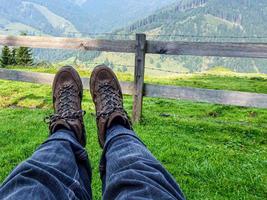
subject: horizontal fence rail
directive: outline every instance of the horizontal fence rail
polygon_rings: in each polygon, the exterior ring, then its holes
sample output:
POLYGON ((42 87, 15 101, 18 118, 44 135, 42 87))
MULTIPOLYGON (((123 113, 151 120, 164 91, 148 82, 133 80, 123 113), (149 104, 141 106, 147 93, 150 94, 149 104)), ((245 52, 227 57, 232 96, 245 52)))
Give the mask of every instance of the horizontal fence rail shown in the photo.
MULTIPOLYGON (((178 99, 218 104, 231 105, 247 107, 263 108, 267 108, 267 94, 262 94, 243 92, 231 91, 219 90, 203 89, 186 87, 168 86, 148 84, 144 84, 144 96, 151 97, 178 99)), ((14 70, 0 69, 0 79, 26 82, 51 85, 54 78, 53 74, 30 72, 18 71, 14 70)), ((122 87, 123 93, 129 95, 134 95, 134 84, 130 82, 120 82, 122 87)), ((85 89, 89 89, 89 78, 81 78, 85 89)))
MULTIPOLYGON (((43 73, 32 72, 22 71, 13 70, 3 69, 0 68, 0 79, 7 80, 17 81, 24 82, 42 84, 46 84, 51 86, 53 82, 55 75, 51 74, 43 73)), ((120 82, 122 89, 124 94, 131 95, 133 94, 133 90, 134 86, 132 82, 120 82)), ((81 78, 82 80, 83 85, 84 89, 89 89, 89 78, 81 78)))
POLYGON ((135 53, 135 40, 128 41, 130 40, 94 40, 75 38, 53 37, 26 36, 6 36, 0 35, 0 45, 15 46, 20 46, 34 48, 58 49, 71 49, 76 50, 99 51, 118 52, 131 53, 135 53))
MULTIPOLYGON (((267 58, 267 43, 235 43, 209 42, 176 42, 152 41, 146 40, 146 53, 153 54, 180 55, 208 56, 231 57, 263 58, 267 58)), ((15 46, 21 46, 35 48, 62 49, 66 49, 96 51, 118 52, 129 53, 136 53, 136 40, 94 40, 78 38, 47 37, 31 36, 6 36, 0 35, 0 45, 15 46)))
POLYGON ((168 98, 173 99, 180 99, 194 101, 199 102, 203 102, 217 104, 230 105, 246 107, 267 108, 267 94, 261 94, 245 92, 232 91, 222 90, 204 89, 196 88, 184 87, 156 85, 149 84, 145 84, 145 96, 154 97, 168 98))
POLYGON ((267 43, 232 43, 228 42, 224 43, 220 42, 170 42, 152 41, 148 41, 147 49, 147 53, 156 54, 179 55, 209 56, 230 57, 236 57, 257 58, 267 58, 267 43))

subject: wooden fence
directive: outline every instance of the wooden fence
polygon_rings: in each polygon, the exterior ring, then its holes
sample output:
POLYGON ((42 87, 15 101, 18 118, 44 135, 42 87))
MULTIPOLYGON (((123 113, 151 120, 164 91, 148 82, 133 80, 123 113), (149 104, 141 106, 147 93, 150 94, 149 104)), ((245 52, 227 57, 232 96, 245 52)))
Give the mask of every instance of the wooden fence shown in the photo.
MULTIPOLYGON (((121 82, 123 93, 133 95, 133 122, 139 122, 142 112, 142 106, 143 96, 170 98, 173 99, 182 99, 203 102, 250 107, 267 108, 267 95, 261 94, 242 92, 204 89, 146 84, 144 83, 145 63, 145 58, 146 54, 184 55, 205 56, 236 57, 259 58, 267 58, 267 43, 219 43, 197 42, 174 42, 152 41, 148 41, 145 34, 136 34, 136 40, 90 40, 75 38, 47 37, 25 36, 0 36, 0 45, 15 46, 21 46, 35 48, 66 49, 73 49, 91 51, 124 52, 125 53, 135 53, 135 65, 134 82, 121 82)), ((46 84, 51 84, 54 76, 49 74, 17 71, 14 70, 0 69, 0 79, 46 84)), ((89 85, 89 78, 83 78, 84 87, 88 89, 89 85)))

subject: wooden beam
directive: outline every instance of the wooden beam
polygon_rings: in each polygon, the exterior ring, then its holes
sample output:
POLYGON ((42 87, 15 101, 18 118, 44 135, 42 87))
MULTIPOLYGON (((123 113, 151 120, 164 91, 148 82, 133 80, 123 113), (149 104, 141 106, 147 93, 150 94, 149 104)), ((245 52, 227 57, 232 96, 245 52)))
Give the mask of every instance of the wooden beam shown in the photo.
MULTIPOLYGON (((267 43, 245 43, 201 42, 178 42, 172 41, 168 42, 162 41, 147 41, 147 48, 146 53, 156 54, 177 55, 207 56, 232 57, 262 58, 267 58, 267 43)), ((0 45, 15 46, 22 46, 34 48, 64 49, 68 49, 94 51, 120 52, 129 53, 136 53, 135 40, 92 40, 80 38, 47 37, 29 36, 8 36, 0 35, 0 45)))
POLYGON ((132 119, 134 123, 136 123, 140 121, 142 113, 143 96, 144 80, 145 63, 146 41, 146 35, 144 34, 137 34, 136 37, 136 47, 135 64, 134 83, 134 89, 133 104, 133 108, 132 119))
MULTIPOLYGON (((144 87, 144 96, 162 98, 190 100, 190 101, 203 102, 218 104, 231 105, 249 107, 263 108, 267 108, 267 94, 262 94, 243 92, 231 91, 219 90, 203 89, 186 87, 168 86, 159 85, 145 84, 144 87)), ((41 73, 20 71, 4 69, 0 69, 0 79, 26 82, 44 84, 52 85, 52 84, 55 75, 51 74, 41 73)), ((134 93, 134 84, 130 82, 120 82, 124 94, 133 95, 134 93)), ((82 78, 83 84, 85 89, 89 89, 89 78, 82 78)))
POLYGON ((261 58, 267 58, 267 43, 227 43, 213 42, 173 42, 151 41, 147 41, 147 53, 156 54, 179 55, 205 56, 233 57, 261 58))
POLYGON ((15 46, 20 46, 34 48, 60 49, 68 49, 94 51, 99 51, 118 52, 131 53, 135 53, 135 41, 125 40, 92 40, 77 38, 50 37, 27 36, 8 36, 0 35, 0 45, 15 46))
MULTIPOLYGON (((7 80, 17 81, 24 82, 34 83, 52 85, 54 78, 55 75, 51 74, 43 73, 30 72, 13 70, 3 69, 0 68, 0 79, 7 80)), ((123 92, 123 94, 132 95, 133 93, 134 87, 133 83, 129 82, 120 82, 123 92)), ((89 78, 82 78, 83 85, 84 89, 89 89, 89 78)))
POLYGON ((231 105, 247 107, 267 108, 267 94, 263 94, 243 92, 232 91, 220 90, 205 89, 185 87, 169 86, 157 85, 145 84, 145 96, 153 97, 166 98, 175 99, 179 100, 180 99, 193 101, 200 102, 204 102, 216 104, 231 105))

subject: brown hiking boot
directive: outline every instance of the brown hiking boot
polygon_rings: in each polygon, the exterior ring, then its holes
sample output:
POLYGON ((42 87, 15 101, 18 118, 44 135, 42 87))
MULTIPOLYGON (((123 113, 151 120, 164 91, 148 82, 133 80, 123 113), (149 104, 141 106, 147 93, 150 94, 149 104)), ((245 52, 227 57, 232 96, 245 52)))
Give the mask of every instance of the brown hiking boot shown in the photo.
POLYGON ((132 129, 132 125, 126 112, 123 107, 123 100, 122 91, 118 80, 116 76, 112 70, 106 66, 102 65, 96 67, 93 71, 90 80, 90 89, 91 95, 95 104, 96 110, 96 119, 98 130, 98 135, 100 146, 103 148, 105 142, 105 138, 106 130, 113 124, 121 124, 127 128, 132 129))
POLYGON ((82 146, 86 146, 86 135, 83 121, 83 117, 85 113, 81 108, 81 104, 83 93, 83 89, 82 82, 77 72, 74 68, 69 66, 65 66, 60 69, 56 75, 53 84, 53 105, 55 114, 51 115, 47 120, 49 124, 50 133, 52 134, 61 129, 65 129, 70 130, 74 132, 78 141, 79 141, 82 146))

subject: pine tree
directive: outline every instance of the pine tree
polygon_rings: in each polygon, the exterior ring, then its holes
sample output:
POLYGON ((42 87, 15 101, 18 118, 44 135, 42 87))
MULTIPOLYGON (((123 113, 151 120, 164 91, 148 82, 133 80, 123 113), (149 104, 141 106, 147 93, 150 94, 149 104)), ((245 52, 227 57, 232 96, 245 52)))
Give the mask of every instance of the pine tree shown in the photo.
MULTIPOLYGON (((33 64, 32 51, 30 48, 26 47, 18 47, 20 48, 16 49, 15 56, 15 60, 16 64, 25 66, 26 65, 31 65, 33 64)), ((22 31, 21 36, 25 36, 28 34, 24 32, 23 33, 22 31)))
POLYGON ((24 65, 22 66, 28 65, 32 65, 33 63, 32 53, 30 48, 26 47, 19 47, 16 51, 15 57, 17 58, 15 60, 18 65, 24 65))
POLYGON ((1 59, 1 67, 4 67, 10 64, 10 60, 11 56, 10 50, 8 46, 4 46, 2 50, 1 59))
POLYGON ((17 64, 16 59, 16 53, 17 49, 15 48, 13 48, 10 55, 10 65, 16 65, 17 64))

